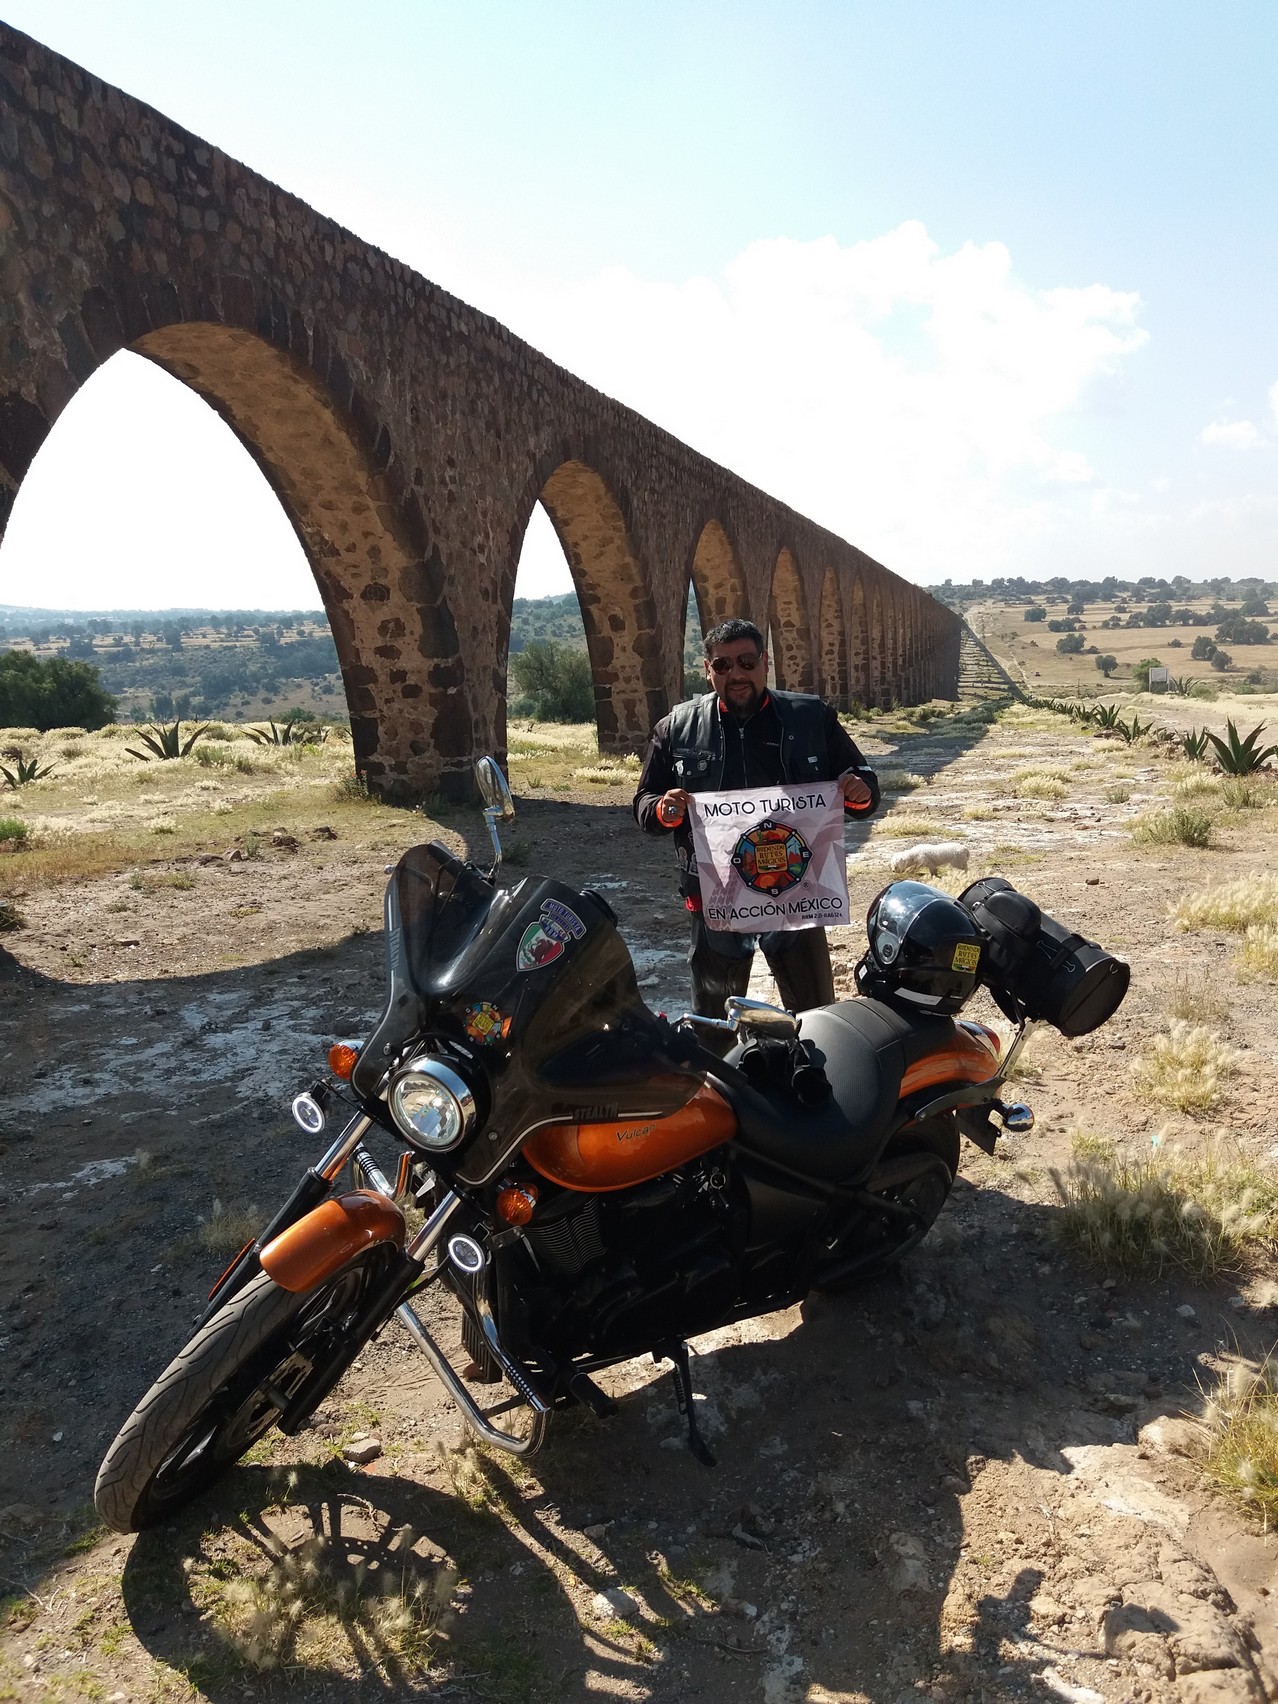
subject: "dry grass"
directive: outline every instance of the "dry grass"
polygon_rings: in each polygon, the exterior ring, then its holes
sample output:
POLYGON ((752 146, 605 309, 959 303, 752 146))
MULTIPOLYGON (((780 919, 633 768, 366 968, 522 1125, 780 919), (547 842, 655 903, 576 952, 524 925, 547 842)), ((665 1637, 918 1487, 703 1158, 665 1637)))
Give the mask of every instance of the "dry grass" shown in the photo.
POLYGON ((1058 801, 1069 795, 1068 771, 1058 768, 1033 767, 1016 771, 1012 777, 1012 789, 1017 798, 1058 801))
POLYGON ((876 832, 879 837, 902 837, 909 838, 944 835, 948 832, 946 823, 932 817, 906 814, 897 815, 890 813, 876 824, 876 832))
POLYGON ((1278 1184, 1243 1159, 1224 1160, 1215 1155, 1186 1157, 1159 1146, 1140 1158, 1122 1154, 1109 1142, 1084 1136, 1076 1140, 1073 1160, 1064 1172, 1051 1172, 1062 1203, 1061 1230, 1066 1241, 1103 1267, 1153 1279, 1174 1270, 1201 1279, 1242 1271, 1254 1260, 1270 1256, 1278 1245, 1278 1184))
POLYGON ((1187 799, 1220 796, 1222 785, 1218 777, 1199 772, 1192 772, 1174 783, 1172 791, 1174 796, 1179 799, 1187 799))
POLYGON ((1229 809, 1236 811, 1265 808, 1272 800, 1272 790, 1240 777, 1228 777, 1222 781, 1220 789, 1222 800, 1229 809))
POLYGON ((966 806, 962 812, 963 819, 967 821, 984 821, 993 820, 997 814, 991 807, 983 805, 966 806))
POLYGON ((1220 992, 1210 974, 1202 971, 1176 973, 1167 991, 1166 1009, 1169 1016, 1175 1019, 1202 1022, 1224 1022, 1229 1018, 1231 1010, 1230 1002, 1220 992))
POLYGON ((1132 1072, 1137 1088, 1157 1103, 1185 1113, 1203 1112, 1213 1106, 1219 1097, 1221 1080, 1236 1071, 1241 1055, 1221 1040, 1217 1031, 1176 1018, 1165 1033, 1154 1037, 1148 1052, 1133 1063, 1132 1072))
POLYGON ((218 1199, 214 1198, 210 1217, 199 1225, 197 1240, 202 1249, 215 1255, 232 1255, 255 1237, 262 1227, 263 1216, 254 1204, 238 1203, 226 1206, 218 1199))
POLYGON ((639 759, 631 754, 616 759, 602 758, 595 764, 575 767, 571 772, 572 779, 585 782, 590 785, 613 786, 633 786, 638 776, 641 766, 639 759))
POLYGON ((1124 804, 1130 801, 1131 789, 1128 785, 1115 785, 1106 789, 1104 796, 1107 802, 1113 804, 1124 804))
POLYGON ((318 1681, 323 1672, 375 1671, 383 1685, 425 1678, 460 1576, 449 1563, 434 1563, 413 1553, 414 1533, 405 1526, 371 1556, 367 1545, 316 1533, 291 1546, 273 1537, 244 1555, 234 1578, 192 1572, 193 1593, 242 1666, 262 1671, 309 1669, 318 1681), (266 1572, 255 1571, 263 1548, 266 1552, 266 1572))
POLYGON ((1138 844, 1161 845, 1179 844, 1196 848, 1206 848, 1212 845, 1213 820, 1207 812, 1190 806, 1180 805, 1165 811, 1151 813, 1137 820, 1131 827, 1132 840, 1138 844))
POLYGON ((1243 945, 1236 962, 1240 977, 1278 981, 1278 927, 1271 925, 1253 925, 1247 929, 1243 945))
POLYGON ((1278 1366, 1268 1359, 1259 1368, 1241 1363, 1230 1368, 1208 1401, 1204 1417, 1211 1439, 1206 1466, 1213 1480, 1261 1515, 1266 1530, 1278 1516, 1278 1366))
POLYGON ((1213 930, 1242 933, 1252 926, 1278 925, 1278 873, 1258 873, 1185 896, 1173 906, 1171 916, 1177 928, 1182 931, 1213 930))
POLYGON ((914 772, 892 768, 885 768, 877 773, 882 794, 899 794, 911 792, 928 784, 928 778, 914 772))

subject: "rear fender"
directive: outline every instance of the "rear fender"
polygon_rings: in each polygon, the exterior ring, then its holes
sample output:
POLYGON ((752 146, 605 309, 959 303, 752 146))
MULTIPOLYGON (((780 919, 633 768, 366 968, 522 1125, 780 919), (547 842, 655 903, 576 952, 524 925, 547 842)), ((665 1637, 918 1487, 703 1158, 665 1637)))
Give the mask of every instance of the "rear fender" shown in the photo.
POLYGON ((294 1293, 306 1292, 336 1272, 358 1253, 380 1242, 402 1249, 405 1241, 405 1221, 402 1212, 389 1198, 371 1190, 361 1190, 326 1200, 297 1222, 287 1228, 261 1250, 260 1266, 279 1287, 294 1293))

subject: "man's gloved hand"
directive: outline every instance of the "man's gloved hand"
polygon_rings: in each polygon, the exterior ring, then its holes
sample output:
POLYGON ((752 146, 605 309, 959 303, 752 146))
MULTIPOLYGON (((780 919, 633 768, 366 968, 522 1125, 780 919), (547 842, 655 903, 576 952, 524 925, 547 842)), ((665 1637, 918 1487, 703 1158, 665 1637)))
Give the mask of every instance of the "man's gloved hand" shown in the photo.
POLYGON ((691 795, 686 789, 673 788, 666 791, 657 802, 656 811, 658 820, 664 828, 673 828, 683 822, 690 805, 691 795))

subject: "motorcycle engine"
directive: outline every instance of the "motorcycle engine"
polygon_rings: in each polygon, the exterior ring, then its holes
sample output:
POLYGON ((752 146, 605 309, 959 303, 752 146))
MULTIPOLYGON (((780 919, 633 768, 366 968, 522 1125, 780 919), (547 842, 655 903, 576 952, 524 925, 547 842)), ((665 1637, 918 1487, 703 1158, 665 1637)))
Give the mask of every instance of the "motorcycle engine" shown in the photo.
POLYGON ((724 1185, 714 1168, 697 1165, 624 1191, 589 1196, 527 1228, 524 1235, 538 1272, 525 1299, 546 1348, 558 1355, 640 1353, 657 1341, 686 1337, 711 1328, 725 1317, 739 1291, 740 1267, 734 1234, 737 1220, 724 1185))

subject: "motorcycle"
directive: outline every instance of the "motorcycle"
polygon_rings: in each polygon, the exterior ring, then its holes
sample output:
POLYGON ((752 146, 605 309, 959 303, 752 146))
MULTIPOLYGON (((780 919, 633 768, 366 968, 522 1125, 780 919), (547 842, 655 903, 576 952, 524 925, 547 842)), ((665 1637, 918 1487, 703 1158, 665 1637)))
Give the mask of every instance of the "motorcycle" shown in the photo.
POLYGON ((1032 1109, 1001 1095, 1035 1021, 1078 1035, 1107 1020, 1127 991, 1128 967, 1043 914, 999 877, 976 882, 955 901, 920 882, 893 882, 871 906, 856 998, 797 1015, 752 999, 731 998, 725 1019, 656 1016, 645 1005, 614 913, 602 894, 536 875, 499 887, 500 824, 515 812, 499 766, 486 757, 475 766, 494 862, 484 869, 433 843, 412 847, 390 870, 385 899, 386 1003, 371 1036, 330 1048, 327 1073, 291 1103, 297 1125, 316 1138, 342 1108, 342 1128, 265 1227, 217 1280, 194 1334, 127 1418, 99 1468, 94 1501, 106 1525, 127 1532, 162 1522, 203 1491, 271 1429, 297 1434, 371 1340, 397 1319, 480 1440, 518 1456, 537 1450, 554 1409, 582 1403, 602 1417, 616 1409, 594 1375, 643 1354, 670 1363, 691 1451, 709 1466, 714 1459, 696 1423, 687 1339, 887 1272, 927 1235, 952 1189, 964 1136, 990 1153, 999 1134, 1032 1129, 1032 1109), (413 1303, 432 1285, 443 1285, 460 1306, 465 1369, 452 1363, 413 1303), (984 984, 1014 1027, 1005 1052, 994 1029, 959 1015, 968 997, 984 984), (384 1172, 368 1143, 375 1130, 397 1145, 395 1178, 384 1172))

